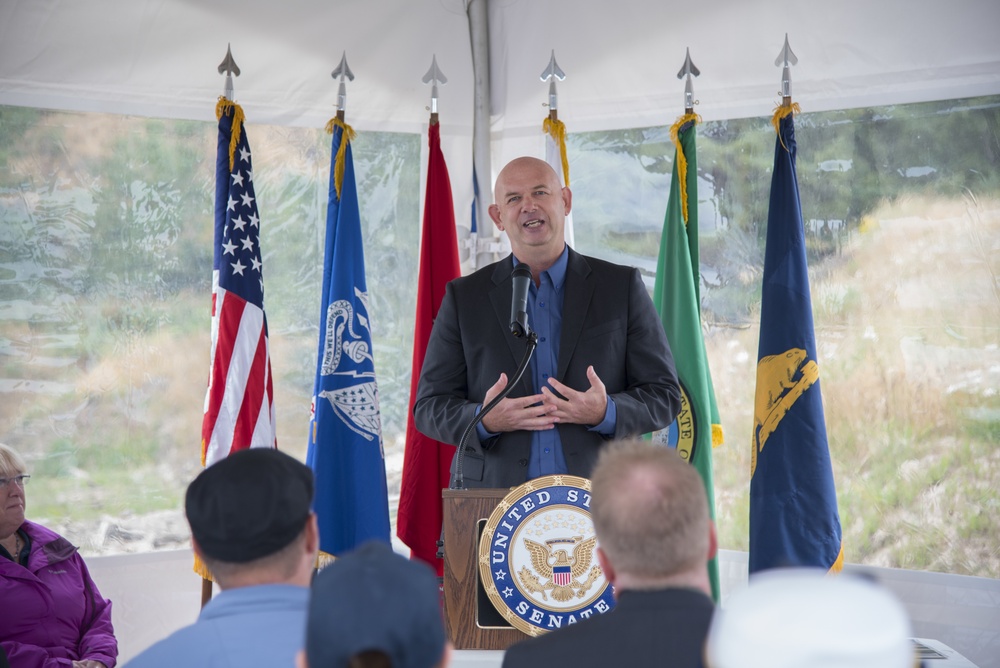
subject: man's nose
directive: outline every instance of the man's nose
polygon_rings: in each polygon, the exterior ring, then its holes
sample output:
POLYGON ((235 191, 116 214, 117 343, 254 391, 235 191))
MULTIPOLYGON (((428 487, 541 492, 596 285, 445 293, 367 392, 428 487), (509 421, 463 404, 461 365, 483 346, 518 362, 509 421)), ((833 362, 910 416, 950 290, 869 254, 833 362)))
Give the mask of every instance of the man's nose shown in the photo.
POLYGON ((525 196, 522 200, 522 207, 521 207, 523 211, 533 211, 537 208, 537 204, 531 196, 525 196))

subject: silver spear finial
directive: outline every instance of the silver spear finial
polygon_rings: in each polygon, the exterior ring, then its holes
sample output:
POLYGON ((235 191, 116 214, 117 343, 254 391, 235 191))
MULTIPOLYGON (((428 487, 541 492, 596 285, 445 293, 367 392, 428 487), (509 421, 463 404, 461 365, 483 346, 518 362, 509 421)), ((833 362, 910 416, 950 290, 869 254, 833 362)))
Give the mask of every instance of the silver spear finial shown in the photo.
POLYGON ((447 83, 447 77, 441 71, 436 62, 436 54, 432 56, 432 63, 429 69, 422 79, 423 84, 431 83, 431 105, 430 110, 432 114, 438 114, 438 83, 443 85, 447 83))
POLYGON ((346 104, 346 92, 345 77, 352 82, 355 78, 347 63, 346 56, 346 51, 344 51, 341 62, 331 74, 332 78, 337 79, 339 76, 339 82, 337 104, 338 117, 342 120, 346 104))
POLYGON ((565 73, 558 67, 553 48, 549 63, 540 76, 541 82, 549 81, 549 98, 548 105, 550 112, 555 112, 558 108, 558 98, 556 86, 556 80, 561 81, 565 80, 565 73))
POLYGON ((227 54, 222 62, 218 67, 219 74, 225 73, 226 77, 223 96, 233 102, 234 96, 233 75, 240 76, 240 70, 233 57, 231 51, 231 45, 227 43, 227 54))
POLYGON ((690 56, 689 46, 686 51, 685 61, 677 75, 678 80, 686 77, 684 97, 685 113, 693 113, 693 106, 698 102, 694 100, 693 89, 692 76, 696 77, 700 75, 700 71, 693 63, 690 56))
POLYGON ((784 46, 775 61, 775 66, 779 66, 783 67, 782 72, 781 90, 780 92, 785 102, 789 102, 791 97, 791 85, 790 66, 797 64, 798 59, 790 48, 787 33, 785 35, 784 46))

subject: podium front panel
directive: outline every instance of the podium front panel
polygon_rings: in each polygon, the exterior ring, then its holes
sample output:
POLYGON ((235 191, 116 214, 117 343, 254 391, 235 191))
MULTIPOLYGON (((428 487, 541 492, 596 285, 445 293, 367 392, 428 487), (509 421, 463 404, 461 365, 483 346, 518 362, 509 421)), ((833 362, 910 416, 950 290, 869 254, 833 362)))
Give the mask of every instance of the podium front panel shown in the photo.
POLYGON ((495 489, 443 490, 444 590, 445 621, 449 638, 456 649, 474 649, 503 650, 528 636, 507 623, 486 596, 480 580, 478 560, 479 538, 483 526, 500 501, 509 493, 510 489, 495 489), (499 620, 504 626, 486 626, 499 620), (483 610, 481 606, 488 606, 489 610, 483 610))

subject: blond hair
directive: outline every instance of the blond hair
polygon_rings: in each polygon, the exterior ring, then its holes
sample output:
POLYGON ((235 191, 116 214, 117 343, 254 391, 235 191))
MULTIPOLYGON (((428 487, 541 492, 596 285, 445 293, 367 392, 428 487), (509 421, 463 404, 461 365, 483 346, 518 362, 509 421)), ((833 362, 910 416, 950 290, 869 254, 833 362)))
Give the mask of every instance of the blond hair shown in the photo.
POLYGON ((709 515, 706 491, 699 474, 673 450, 641 440, 626 440, 609 445, 602 453, 592 475, 591 513, 599 545, 619 572, 650 579, 667 577, 704 565, 709 551, 709 515))

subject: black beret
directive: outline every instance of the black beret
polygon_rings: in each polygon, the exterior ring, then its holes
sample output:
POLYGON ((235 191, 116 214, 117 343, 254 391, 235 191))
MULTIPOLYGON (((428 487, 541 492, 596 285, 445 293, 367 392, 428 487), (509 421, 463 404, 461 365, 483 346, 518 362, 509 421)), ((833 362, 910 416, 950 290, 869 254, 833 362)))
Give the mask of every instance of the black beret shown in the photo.
POLYGON ((310 468, 289 455, 272 448, 252 448, 236 452, 204 469, 188 487, 186 495, 186 512, 192 535, 205 557, 233 563, 244 563, 270 555, 289 545, 302 531, 310 515, 314 487, 313 474, 310 468))

